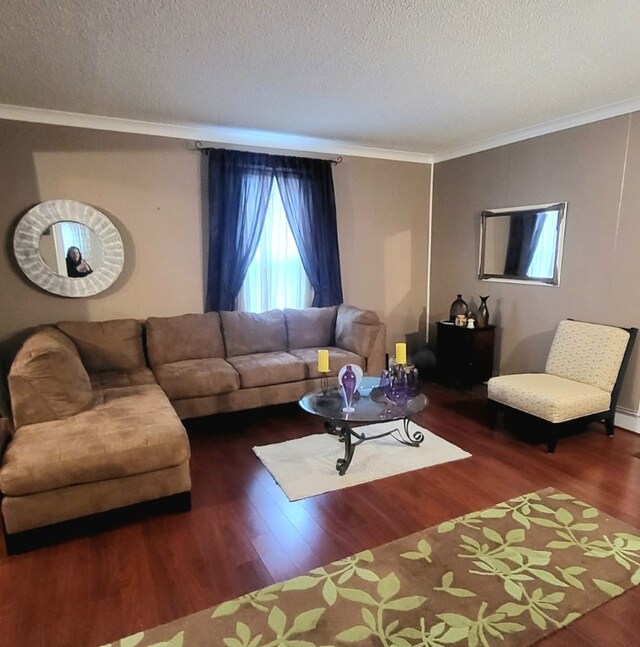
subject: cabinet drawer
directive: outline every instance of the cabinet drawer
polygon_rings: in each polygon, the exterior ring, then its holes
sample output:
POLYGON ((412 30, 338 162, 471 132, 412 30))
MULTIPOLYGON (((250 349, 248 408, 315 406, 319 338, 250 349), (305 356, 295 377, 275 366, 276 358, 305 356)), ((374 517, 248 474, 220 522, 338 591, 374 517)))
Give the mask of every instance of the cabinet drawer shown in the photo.
POLYGON ((452 382, 457 386, 469 387, 487 380, 492 376, 493 369, 494 337, 495 326, 472 329, 454 326, 446 323, 438 322, 437 327, 437 375, 439 380, 443 382, 452 382))

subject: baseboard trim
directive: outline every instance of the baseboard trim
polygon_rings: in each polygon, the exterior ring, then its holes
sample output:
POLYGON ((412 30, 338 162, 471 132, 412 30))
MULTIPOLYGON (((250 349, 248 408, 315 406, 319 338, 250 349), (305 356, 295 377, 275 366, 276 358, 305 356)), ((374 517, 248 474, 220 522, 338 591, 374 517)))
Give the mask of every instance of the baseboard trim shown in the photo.
POLYGON ((640 416, 637 412, 617 407, 614 422, 615 425, 624 429, 640 434, 640 416))

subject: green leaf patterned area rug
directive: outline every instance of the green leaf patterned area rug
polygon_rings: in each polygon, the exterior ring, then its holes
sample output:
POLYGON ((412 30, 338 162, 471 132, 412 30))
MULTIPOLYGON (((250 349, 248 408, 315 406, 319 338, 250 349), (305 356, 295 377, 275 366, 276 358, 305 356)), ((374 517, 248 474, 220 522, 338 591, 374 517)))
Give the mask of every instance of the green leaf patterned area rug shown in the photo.
POLYGON ((310 572, 113 643, 111 647, 337 647, 342 645, 396 647, 530 645, 640 582, 640 532, 568 495, 549 488, 512 499, 482 511, 474 512, 379 547, 359 553, 310 572))

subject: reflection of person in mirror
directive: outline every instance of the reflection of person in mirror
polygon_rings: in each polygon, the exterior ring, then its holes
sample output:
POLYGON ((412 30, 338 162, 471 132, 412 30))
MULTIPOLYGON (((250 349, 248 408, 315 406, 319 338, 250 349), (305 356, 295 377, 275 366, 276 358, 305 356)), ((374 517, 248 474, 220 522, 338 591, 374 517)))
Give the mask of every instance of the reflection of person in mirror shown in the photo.
POLYGON ((82 255, 78 247, 73 246, 68 248, 66 257, 67 275, 74 278, 87 276, 93 272, 93 271, 88 262, 82 258, 82 255))

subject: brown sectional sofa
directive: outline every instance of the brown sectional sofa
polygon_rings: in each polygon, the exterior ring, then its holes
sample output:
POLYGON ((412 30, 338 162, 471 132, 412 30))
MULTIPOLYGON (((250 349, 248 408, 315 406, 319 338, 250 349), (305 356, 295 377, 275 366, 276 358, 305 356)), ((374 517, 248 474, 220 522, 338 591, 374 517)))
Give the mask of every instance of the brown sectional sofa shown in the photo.
POLYGON ((7 550, 20 550, 20 539, 43 527, 151 500, 181 497, 182 507, 188 507, 190 487, 189 444, 181 419, 294 401, 319 384, 317 348, 329 348, 332 375, 347 363, 357 364, 370 374, 378 374, 384 368, 385 328, 375 313, 343 305, 339 307, 276 311, 259 314, 233 312, 190 314, 174 317, 98 322, 64 322, 38 329, 27 340, 13 361, 8 380, 15 431, 0 463, 0 488, 7 550))

